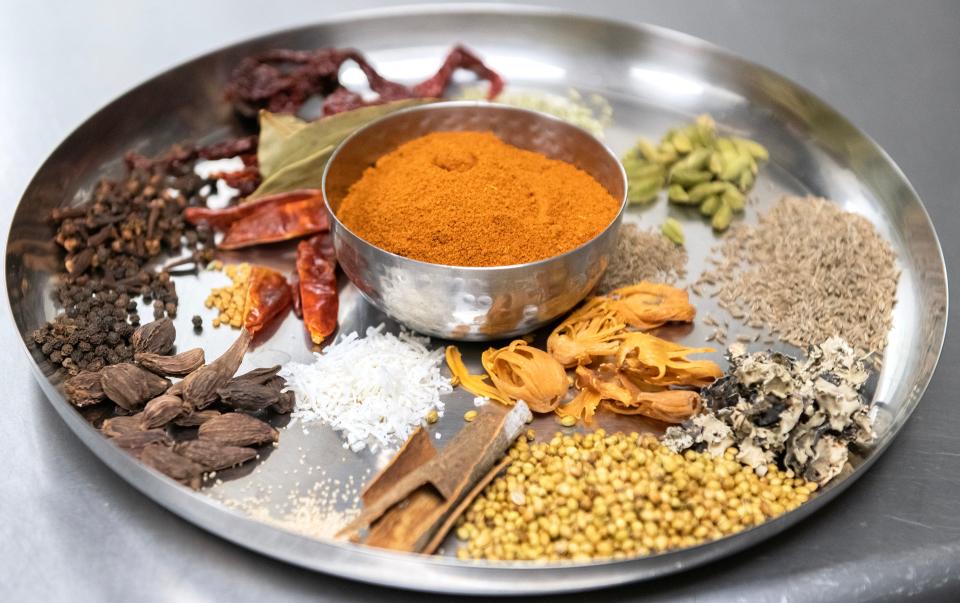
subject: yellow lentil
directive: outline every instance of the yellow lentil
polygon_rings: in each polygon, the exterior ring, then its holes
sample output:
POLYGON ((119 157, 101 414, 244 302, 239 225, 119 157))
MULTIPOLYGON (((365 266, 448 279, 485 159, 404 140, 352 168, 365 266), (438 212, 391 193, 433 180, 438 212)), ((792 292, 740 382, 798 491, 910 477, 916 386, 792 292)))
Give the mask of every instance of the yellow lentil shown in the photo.
POLYGON ((242 326, 244 318, 244 307, 251 269, 251 265, 246 263, 225 265, 225 268, 221 262, 218 267, 212 264, 213 269, 218 270, 223 267, 225 273, 232 281, 231 285, 225 287, 213 289, 204 302, 206 307, 218 309, 219 314, 212 322, 213 326, 228 325, 238 328, 242 326))
POLYGON ((469 410, 471 411, 467 411, 464 415, 464 420, 468 422, 472 422, 478 415, 478 411, 474 410, 469 410))

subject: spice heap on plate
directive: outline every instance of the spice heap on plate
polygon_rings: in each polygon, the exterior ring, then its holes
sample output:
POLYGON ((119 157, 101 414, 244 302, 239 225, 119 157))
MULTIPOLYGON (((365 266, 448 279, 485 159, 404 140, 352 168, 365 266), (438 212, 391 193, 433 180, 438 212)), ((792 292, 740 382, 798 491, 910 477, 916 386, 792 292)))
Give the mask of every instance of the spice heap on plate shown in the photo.
POLYGON ((280 373, 287 381, 290 391, 295 392, 298 402, 294 417, 307 430, 315 421, 322 421, 342 434, 345 440, 344 446, 356 452, 368 447, 373 451, 398 448, 431 411, 442 414, 445 406, 440 396, 451 391, 451 385, 440 374, 439 366, 442 361, 442 351, 428 349, 429 339, 406 333, 397 336, 385 332, 382 324, 376 328, 370 327, 363 338, 354 332, 338 339, 316 354, 313 364, 287 363, 280 373))
POLYGON ((372 244, 399 255, 429 263, 462 266, 499 266, 531 262, 555 256, 577 247, 599 235, 616 217, 620 204, 599 182, 575 166, 506 144, 490 132, 435 132, 406 143, 380 158, 351 188, 336 212, 341 221, 356 234, 372 244))
POLYGON ((133 333, 134 362, 115 364, 96 371, 84 371, 66 381, 64 388, 69 401, 77 407, 102 406, 111 417, 102 421, 100 428, 116 445, 162 473, 196 489, 200 487, 204 479, 218 471, 242 464, 257 457, 255 446, 278 442, 279 432, 262 419, 267 412, 288 413, 293 409, 293 395, 283 391, 286 382, 276 375, 280 367, 258 369, 234 378, 253 336, 243 329, 239 338, 222 356, 206 365, 203 350, 199 348, 172 355, 176 333, 171 319, 162 319, 142 326, 133 333), (169 377, 184 377, 173 384, 169 377))
POLYGON ((581 420, 590 424, 598 408, 625 415, 641 415, 668 423, 678 423, 696 414, 700 407, 700 398, 695 389, 711 383, 723 373, 713 361, 688 359, 690 354, 712 352, 711 348, 689 348, 646 333, 668 323, 691 323, 696 312, 684 291, 664 285, 641 283, 613 291, 610 295, 590 298, 555 329, 548 338, 546 353, 518 339, 502 349, 489 349, 481 356, 485 375, 470 375, 455 345, 447 347, 446 358, 455 384, 480 397, 509 405, 523 399, 535 413, 556 412, 569 427, 581 420), (563 406, 570 385, 566 377, 567 368, 575 370, 574 385, 579 392, 563 406))
POLYGON ((840 473, 847 461, 850 447, 864 447, 875 439, 871 406, 861 391, 869 375, 861 356, 838 336, 810 349, 806 360, 800 361, 780 353, 768 351, 748 354, 743 344, 733 344, 728 354, 730 373, 701 392, 707 412, 694 417, 679 427, 669 427, 663 442, 677 452, 690 448, 705 449, 714 455, 724 454, 731 446, 737 449, 736 458, 762 475, 773 462, 781 465, 807 480, 823 485, 840 473))
POLYGON ((819 344, 837 334, 855 348, 875 355, 876 362, 882 354, 891 325, 899 274, 893 249, 866 218, 843 210, 827 199, 786 197, 760 218, 758 224, 737 226, 720 244, 716 268, 707 269, 698 280, 698 287, 714 286, 720 305, 736 319, 744 319, 750 327, 766 327, 782 340, 799 347, 819 344))
POLYGON ((713 230, 722 231, 728 228, 735 213, 743 212, 746 204, 745 194, 752 188, 759 170, 759 163, 769 159, 767 150, 756 142, 742 138, 717 136, 715 123, 709 115, 701 115, 692 125, 668 131, 657 146, 642 138, 622 159, 629 181, 628 197, 631 202, 648 203, 656 199, 661 188, 668 187, 668 198, 672 203, 699 207, 700 214, 710 218, 713 230))
POLYGON ((213 235, 207 228, 195 228, 181 216, 186 207, 204 204, 212 182, 196 175, 192 168, 199 159, 215 159, 249 152, 255 143, 249 138, 206 147, 174 147, 163 156, 152 160, 132 152, 126 156, 126 174, 123 180, 101 180, 87 199, 78 206, 54 209, 49 219, 56 225, 55 241, 65 251, 64 271, 59 278, 53 295, 64 311, 34 332, 33 340, 43 355, 73 375, 82 370, 96 371, 104 366, 132 360, 130 338, 140 322, 138 298, 152 305, 154 319, 176 315, 179 299, 169 272, 149 269, 148 264, 165 254, 175 254, 190 250, 192 260, 209 259, 213 235))
POLYGON ((733 459, 733 450, 718 457, 692 451, 678 454, 661 445, 653 435, 609 433, 599 430, 588 434, 556 435, 548 442, 530 444, 521 438, 510 451, 506 473, 492 481, 464 514, 455 533, 465 544, 456 551, 460 559, 559 561, 565 560, 620 559, 692 546, 723 537, 761 523, 799 506, 815 491, 817 486, 773 466, 763 478, 733 459))
MULTIPOLYGON (((505 91, 496 98, 496 103, 532 110, 551 115, 586 130, 601 139, 605 130, 613 123, 613 110, 609 102, 600 95, 592 94, 585 96, 575 89, 571 89, 564 95, 535 91, 525 92, 505 91)), ((460 98, 467 100, 481 100, 487 97, 487 91, 479 86, 464 91, 460 98)))
POLYGON ((644 230, 634 224, 621 224, 618 242, 607 269, 597 288, 597 293, 606 294, 614 290, 644 281, 672 285, 686 277, 687 254, 684 248, 660 233, 652 230, 644 230))

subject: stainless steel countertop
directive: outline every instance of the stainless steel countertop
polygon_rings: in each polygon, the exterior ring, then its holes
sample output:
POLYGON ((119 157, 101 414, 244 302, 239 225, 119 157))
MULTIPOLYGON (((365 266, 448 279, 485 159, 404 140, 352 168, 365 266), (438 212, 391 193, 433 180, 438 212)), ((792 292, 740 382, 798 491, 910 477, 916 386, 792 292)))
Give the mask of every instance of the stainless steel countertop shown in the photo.
MULTIPOLYGON (((424 601, 432 597, 377 588, 307 572, 240 549, 185 522, 149 501, 106 468, 72 435, 43 398, 18 347, 11 323, 0 319, 0 381, 6 389, 0 433, 10 464, 0 480, 0 591, 6 601, 96 601, 125 599, 195 601, 392 600, 424 601)), ((773 2, 722 0, 672 2, 554 2, 563 8, 668 26, 715 42, 790 77, 826 100, 881 144, 906 173, 924 201, 939 232, 951 278, 960 259, 960 121, 957 110, 960 93, 960 3, 950 0, 905 3, 892 0, 773 2)), ((948 336, 939 368, 920 406, 893 445, 864 478, 826 508, 784 535, 732 558, 677 577, 592 594, 599 600, 841 600, 848 601, 899 600, 911 594, 924 601, 960 599, 960 405, 960 340, 948 336)), ((4 150, 0 155, 0 228, 4 242, 13 210, 30 177, 57 143, 97 108, 146 78, 195 55, 253 35, 319 20, 345 10, 402 4, 398 2, 244 2, 174 0, 147 5, 107 1, 31 3, 13 0, 0 7, 0 120, 4 150)), ((951 306, 951 323, 958 319, 956 303, 951 306)))

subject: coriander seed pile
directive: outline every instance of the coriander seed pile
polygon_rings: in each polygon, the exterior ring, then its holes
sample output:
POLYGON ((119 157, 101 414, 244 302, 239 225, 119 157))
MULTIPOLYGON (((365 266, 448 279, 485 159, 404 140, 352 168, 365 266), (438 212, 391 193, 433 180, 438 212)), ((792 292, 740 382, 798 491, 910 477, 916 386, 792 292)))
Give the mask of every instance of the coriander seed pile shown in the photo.
POLYGON ((455 535, 466 543, 456 552, 459 559, 550 561, 625 558, 692 546, 739 532, 796 508, 810 497, 817 486, 771 465, 763 478, 735 460, 736 449, 730 449, 719 458, 689 450, 681 455, 669 450, 650 434, 607 434, 601 429, 589 434, 555 435, 549 442, 532 444, 521 438, 508 453, 512 460, 504 475, 495 479, 473 503, 462 518, 455 535))

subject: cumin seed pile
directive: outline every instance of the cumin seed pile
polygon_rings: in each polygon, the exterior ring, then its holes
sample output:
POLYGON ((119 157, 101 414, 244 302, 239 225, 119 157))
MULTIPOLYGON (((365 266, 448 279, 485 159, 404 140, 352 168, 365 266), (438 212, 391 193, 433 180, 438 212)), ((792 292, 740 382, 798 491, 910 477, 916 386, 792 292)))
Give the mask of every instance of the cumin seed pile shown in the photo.
POLYGON ((784 197, 755 226, 743 224, 731 230, 721 243, 715 267, 704 272, 697 284, 716 285, 719 304, 733 316, 752 326, 761 323, 782 340, 801 348, 820 343, 837 334, 860 350, 880 355, 886 344, 899 275, 892 249, 866 218, 841 210, 835 203, 819 198, 784 197))
POLYGON ((673 284, 686 277, 687 254, 683 246, 676 244, 656 230, 642 230, 635 225, 626 223, 621 226, 618 243, 605 273, 598 287, 598 294, 605 294, 616 289, 643 281, 667 284, 673 284))

